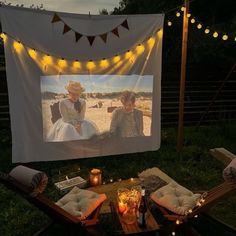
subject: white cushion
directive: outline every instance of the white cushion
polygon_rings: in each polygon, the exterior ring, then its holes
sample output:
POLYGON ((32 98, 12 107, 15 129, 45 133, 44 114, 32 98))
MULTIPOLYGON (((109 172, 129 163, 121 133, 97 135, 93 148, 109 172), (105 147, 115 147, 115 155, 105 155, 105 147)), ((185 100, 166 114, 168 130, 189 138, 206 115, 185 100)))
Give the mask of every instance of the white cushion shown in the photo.
POLYGON ((175 182, 170 182, 168 185, 164 186, 151 194, 151 199, 157 203, 158 204, 175 213, 181 215, 185 215, 189 209, 191 209, 196 206, 197 200, 201 198, 201 194, 194 194, 190 191, 182 186, 175 182))
POLYGON ((82 220, 88 217, 102 202, 106 200, 106 195, 104 194, 100 194, 87 190, 77 188, 79 187, 74 187, 69 193, 64 196, 58 201, 55 203, 66 211, 75 216, 76 216, 82 220))

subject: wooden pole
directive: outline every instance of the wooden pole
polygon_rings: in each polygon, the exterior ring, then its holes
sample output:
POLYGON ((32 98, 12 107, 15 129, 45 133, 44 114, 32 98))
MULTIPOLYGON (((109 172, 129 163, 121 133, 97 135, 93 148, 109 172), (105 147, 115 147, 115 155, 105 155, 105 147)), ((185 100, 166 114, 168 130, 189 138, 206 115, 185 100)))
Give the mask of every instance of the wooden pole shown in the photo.
POLYGON ((188 19, 187 15, 189 10, 189 0, 185 0, 184 4, 185 10, 184 8, 183 20, 183 24, 182 43, 182 48, 181 67, 181 71, 180 86, 179 105, 179 116, 178 127, 177 146, 177 151, 181 151, 183 147, 183 143, 184 137, 183 131, 184 109, 184 99, 185 91, 186 71, 187 51, 188 27, 188 19))

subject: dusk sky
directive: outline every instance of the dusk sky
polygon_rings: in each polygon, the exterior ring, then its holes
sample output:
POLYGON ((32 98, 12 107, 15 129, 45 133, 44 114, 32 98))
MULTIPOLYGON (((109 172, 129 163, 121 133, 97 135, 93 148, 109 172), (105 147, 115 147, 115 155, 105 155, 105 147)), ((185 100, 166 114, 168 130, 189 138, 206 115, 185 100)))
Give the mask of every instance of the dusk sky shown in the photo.
POLYGON ((113 9, 119 5, 119 0, 12 0, 8 1, 5 2, 9 2, 13 5, 20 4, 18 5, 24 4, 25 7, 30 7, 32 4, 40 6, 40 4, 43 4, 44 9, 47 10, 76 13, 84 14, 88 14, 89 12, 92 14, 98 14, 100 9, 101 10, 104 8, 108 10, 108 12, 113 10, 113 9))
POLYGON ((85 88, 85 92, 99 92, 103 93, 114 92, 118 92, 126 90, 130 90, 136 92, 142 91, 143 92, 152 92, 153 86, 153 75, 146 75, 142 76, 138 75, 56 75, 54 76, 41 76, 41 91, 43 92, 48 91, 58 93, 66 93, 65 87, 69 80, 79 81, 84 88, 85 88))

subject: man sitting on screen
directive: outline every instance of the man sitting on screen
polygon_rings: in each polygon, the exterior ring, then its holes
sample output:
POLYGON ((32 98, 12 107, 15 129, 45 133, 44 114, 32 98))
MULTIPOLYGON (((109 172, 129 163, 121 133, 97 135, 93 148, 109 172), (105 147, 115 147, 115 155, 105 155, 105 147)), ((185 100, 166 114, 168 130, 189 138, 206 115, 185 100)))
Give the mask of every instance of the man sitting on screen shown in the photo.
POLYGON ((88 139, 92 137, 93 135, 98 134, 98 129, 94 122, 85 119, 86 101, 80 97, 84 89, 79 82, 73 81, 69 81, 65 87, 68 92, 68 98, 60 101, 59 105, 59 109, 62 117, 55 123, 49 132, 47 136, 47 141, 66 141, 75 140, 88 139))
POLYGON ((112 118, 110 128, 110 132, 113 134, 123 137, 131 137, 144 136, 143 129, 143 114, 141 110, 135 109, 135 102, 136 98, 134 93, 130 91, 127 91, 123 92, 120 98, 121 104, 122 102, 122 107, 119 107, 114 110, 112 114, 112 118))

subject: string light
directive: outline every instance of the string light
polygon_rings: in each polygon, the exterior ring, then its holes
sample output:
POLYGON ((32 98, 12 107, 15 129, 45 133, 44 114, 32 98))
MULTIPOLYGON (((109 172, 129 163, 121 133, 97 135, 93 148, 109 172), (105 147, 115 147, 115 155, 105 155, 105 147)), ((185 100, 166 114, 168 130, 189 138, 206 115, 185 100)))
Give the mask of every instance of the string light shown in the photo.
POLYGON ((116 63, 120 61, 120 57, 121 56, 117 55, 113 58, 113 62, 116 63))
POLYGON ((104 58, 103 58, 100 63, 100 66, 103 68, 105 68, 109 66, 108 60, 107 60, 104 58))
POLYGON ((213 33, 213 37, 216 38, 218 37, 218 33, 216 31, 213 33))
POLYGON ((28 52, 30 56, 34 59, 36 59, 37 55, 36 50, 34 49, 28 49, 28 52))
POLYGON ((180 12, 176 12, 176 17, 180 17, 181 13, 180 15, 180 12))
POLYGON ((172 26, 172 22, 170 21, 168 21, 167 24, 169 27, 172 26))
POLYGON ((125 58, 128 59, 131 57, 132 53, 129 49, 125 54, 125 58))
POLYGON ((142 44, 140 44, 136 47, 136 51, 138 55, 142 54, 143 53, 145 48, 144 47, 142 44))
POLYGON ((92 61, 94 60, 91 60, 87 62, 87 68, 90 70, 94 69, 96 66, 94 62, 92 61))
POLYGON ((204 32, 206 33, 204 34, 209 34, 210 31, 207 27, 204 32))
POLYGON ((187 17, 190 18, 191 16, 190 12, 189 14, 188 12, 187 17))
POLYGON ((73 63, 73 65, 72 65, 74 69, 78 69, 81 68, 81 63, 77 60, 76 59, 73 63))
POLYGON ((176 222, 177 226, 178 225, 180 224, 180 220, 177 219, 176 222))
POLYGON ((17 53, 20 53, 23 48, 23 46, 21 42, 19 41, 14 41, 13 44, 13 46, 17 53))
POLYGON ((62 68, 66 67, 67 64, 64 58, 60 59, 59 58, 58 63, 59 67, 62 68))
POLYGON ((52 62, 52 57, 48 54, 49 55, 45 55, 43 58, 43 63, 46 64, 51 64, 52 62))
POLYGON ((197 26, 198 29, 201 29, 202 27, 203 26, 199 23, 197 26))
POLYGON ((222 37, 222 38, 225 42, 228 38, 228 35, 224 34, 222 37))
POLYGON ((190 21, 193 25, 196 21, 193 17, 190 21))
POLYGON ((175 231, 172 231, 172 236, 175 236, 176 235, 175 231))
POLYGON ((0 36, 4 42, 7 40, 7 36, 3 31, 0 35, 0 36))
POLYGON ((185 7, 183 5, 181 8, 181 11, 185 11, 185 7))

